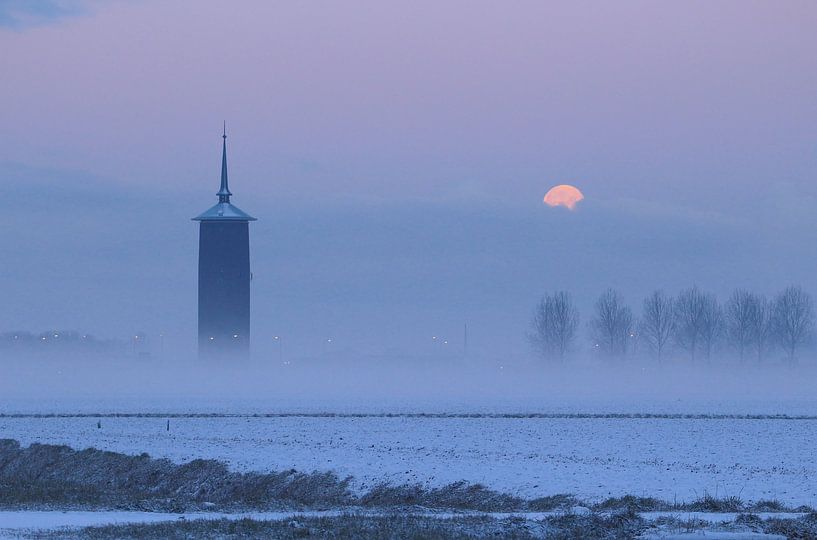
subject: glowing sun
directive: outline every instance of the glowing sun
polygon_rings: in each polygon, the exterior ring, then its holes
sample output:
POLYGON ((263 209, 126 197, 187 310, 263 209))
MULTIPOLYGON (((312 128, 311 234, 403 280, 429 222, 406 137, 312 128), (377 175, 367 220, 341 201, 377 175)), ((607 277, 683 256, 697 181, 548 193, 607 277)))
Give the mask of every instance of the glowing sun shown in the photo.
POLYGON ((552 207, 563 206, 571 210, 575 209, 577 203, 584 199, 582 192, 574 186, 564 184, 555 186, 548 191, 544 198, 544 203, 552 207))

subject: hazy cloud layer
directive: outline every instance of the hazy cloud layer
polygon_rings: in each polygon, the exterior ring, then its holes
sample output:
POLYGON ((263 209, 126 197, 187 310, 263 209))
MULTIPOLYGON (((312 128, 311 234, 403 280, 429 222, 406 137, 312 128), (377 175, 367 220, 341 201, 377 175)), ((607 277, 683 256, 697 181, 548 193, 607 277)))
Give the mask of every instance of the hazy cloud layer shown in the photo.
MULTIPOLYGON (((596 296, 608 286, 619 288, 637 312, 642 298, 656 287, 674 291, 695 283, 724 297, 737 285, 769 294, 792 282, 811 285, 811 270, 817 263, 798 229, 817 227, 814 217, 768 229, 763 222, 737 221, 677 208, 670 212, 631 200, 588 201, 575 212, 535 205, 519 208, 478 204, 426 203, 293 206, 262 198, 238 197, 235 202, 261 219, 251 227, 254 329, 259 350, 272 350, 272 335, 285 335, 290 354, 323 354, 325 338, 352 352, 412 351, 424 348, 433 334, 461 344, 464 324, 470 325, 472 347, 488 355, 526 355, 525 333, 532 307, 543 292, 560 288, 573 291, 586 317, 596 296)), ((136 331, 169 334, 168 340, 191 346, 195 328, 196 224, 188 220, 211 202, 207 193, 167 192, 127 188, 83 172, 46 170, 5 163, 0 172, 8 180, 0 190, 1 197, 26 202, 6 208, 2 223, 16 232, 3 238, 3 250, 14 263, 3 266, 0 278, 8 287, 0 327, 10 329, 78 328, 104 335, 126 336, 136 331)))

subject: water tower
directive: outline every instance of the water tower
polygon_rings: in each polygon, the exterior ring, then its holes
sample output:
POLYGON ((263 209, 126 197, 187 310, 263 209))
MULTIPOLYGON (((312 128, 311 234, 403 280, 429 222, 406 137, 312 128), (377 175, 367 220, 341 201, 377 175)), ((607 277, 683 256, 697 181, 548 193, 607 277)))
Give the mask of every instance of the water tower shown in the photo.
POLYGON ((192 220, 200 222, 199 239, 198 293, 198 342, 199 356, 204 358, 225 357, 245 358, 249 356, 250 336, 250 267, 248 222, 257 220, 232 204, 228 181, 226 154, 226 128, 223 139, 221 182, 218 194, 218 203, 192 220))

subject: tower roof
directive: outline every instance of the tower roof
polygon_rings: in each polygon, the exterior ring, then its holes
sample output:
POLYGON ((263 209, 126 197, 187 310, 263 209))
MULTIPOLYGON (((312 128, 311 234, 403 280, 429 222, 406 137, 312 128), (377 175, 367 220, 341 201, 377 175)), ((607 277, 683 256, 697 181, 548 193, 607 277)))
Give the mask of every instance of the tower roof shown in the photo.
POLYGON ((192 219, 195 221, 256 221, 257 219, 247 214, 231 203, 218 203, 209 209, 192 219))
POLYGON ((226 149, 226 123, 225 125, 223 135, 222 164, 220 188, 216 195, 220 198, 218 203, 193 219, 193 220, 198 221, 255 221, 255 218, 247 214, 229 202, 232 195, 229 189, 228 184, 228 179, 226 149))

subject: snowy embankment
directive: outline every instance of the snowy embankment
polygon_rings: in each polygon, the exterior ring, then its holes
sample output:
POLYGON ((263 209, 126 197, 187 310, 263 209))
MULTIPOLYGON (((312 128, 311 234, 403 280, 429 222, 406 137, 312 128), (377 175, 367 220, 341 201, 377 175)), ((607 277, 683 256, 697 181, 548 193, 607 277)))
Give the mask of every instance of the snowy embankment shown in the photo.
POLYGON ((252 537, 333 536, 339 530, 354 531, 353 536, 374 539, 393 529, 396 518, 401 524, 401 536, 412 537, 421 533, 442 538, 489 538, 512 531, 517 538, 570 537, 597 538, 620 537, 666 538, 690 530, 714 538, 756 538, 811 537, 817 530, 817 515, 809 508, 790 510, 773 500, 751 504, 734 497, 716 499, 707 496, 684 505, 631 496, 592 503, 564 495, 526 499, 459 482, 431 490, 415 485, 378 485, 359 495, 349 490, 349 482, 330 473, 303 474, 293 470, 253 473, 232 472, 223 462, 201 459, 178 465, 169 460, 90 449, 78 450, 63 446, 36 444, 23 448, 14 440, 0 440, 0 508, 0 537, 97 538, 219 537, 240 530, 252 537))
POLYGON ((776 499, 791 507, 817 504, 817 465, 812 458, 817 442, 817 419, 675 418, 369 417, 173 417, 169 425, 163 417, 96 418, 92 417, 0 418, 0 435, 28 445, 34 442, 96 448, 132 454, 146 453, 180 462, 201 458, 217 459, 240 471, 331 471, 341 477, 353 476, 352 488, 361 493, 382 482, 400 485, 417 483, 428 488, 460 481, 482 484, 493 490, 529 499, 566 492, 588 501, 630 494, 680 502, 694 500, 704 495, 733 496, 749 501, 776 499))

